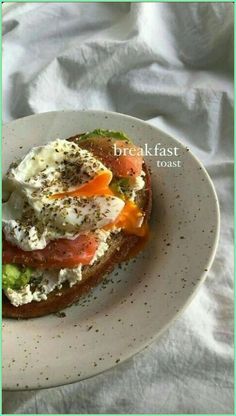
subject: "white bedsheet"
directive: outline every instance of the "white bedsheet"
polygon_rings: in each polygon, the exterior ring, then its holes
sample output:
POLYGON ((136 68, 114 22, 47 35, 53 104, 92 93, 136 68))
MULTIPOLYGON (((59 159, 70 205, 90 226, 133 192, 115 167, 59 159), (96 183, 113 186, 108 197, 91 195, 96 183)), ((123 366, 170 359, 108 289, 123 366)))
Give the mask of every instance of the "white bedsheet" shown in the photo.
POLYGON ((159 341, 152 344, 148 349, 106 373, 75 384, 46 390, 23 392, 3 392, 3 413, 39 414, 102 413, 233 413, 233 255, 232 248, 233 226, 232 222, 233 164, 232 138, 233 132, 233 5, 225 3, 134 3, 29 4, 25 3, 10 9, 3 18, 3 63, 4 67, 3 86, 3 116, 5 122, 34 113, 62 109, 101 109, 121 112, 144 119, 180 139, 189 146, 204 163, 215 184, 221 207, 221 238, 216 258, 206 281, 187 310, 159 341))

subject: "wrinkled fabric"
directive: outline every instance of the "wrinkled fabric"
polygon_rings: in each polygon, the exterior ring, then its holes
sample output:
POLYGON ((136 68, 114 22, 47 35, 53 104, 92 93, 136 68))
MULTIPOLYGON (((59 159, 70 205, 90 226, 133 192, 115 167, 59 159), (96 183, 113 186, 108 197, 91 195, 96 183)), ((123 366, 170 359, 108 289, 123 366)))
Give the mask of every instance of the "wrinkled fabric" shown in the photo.
POLYGON ((233 5, 225 3, 90 3, 65 4, 55 3, 26 3, 9 10, 3 19, 3 117, 5 122, 35 113, 54 110, 71 109, 98 109, 115 111, 141 118, 183 141, 202 160, 215 184, 221 206, 221 235, 216 257, 207 279, 186 311, 158 342, 154 342, 143 352, 105 373, 78 383, 45 390, 22 392, 3 392, 3 413, 8 414, 133 413, 212 413, 233 413, 233 228, 232 215, 233 193, 233 5))

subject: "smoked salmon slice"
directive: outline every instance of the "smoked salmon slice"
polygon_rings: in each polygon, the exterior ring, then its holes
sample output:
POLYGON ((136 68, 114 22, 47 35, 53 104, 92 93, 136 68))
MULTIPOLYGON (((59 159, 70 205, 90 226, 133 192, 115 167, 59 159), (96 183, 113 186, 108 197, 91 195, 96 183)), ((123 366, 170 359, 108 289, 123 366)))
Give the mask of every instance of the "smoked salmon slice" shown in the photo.
POLYGON ((143 158, 140 154, 140 148, 129 142, 121 140, 115 140, 111 138, 107 137, 98 137, 94 138, 89 138, 78 142, 79 146, 89 151, 96 157, 105 164, 106 167, 112 171, 115 176, 122 177, 135 177, 140 176, 142 170, 143 158))
POLYGON ((50 242, 43 250, 24 251, 17 247, 12 245, 11 243, 3 239, 3 264, 19 264, 25 266, 30 266, 43 269, 52 268, 72 268, 78 266, 78 264, 88 265, 94 256, 98 246, 98 243, 96 237, 93 233, 89 233, 83 234, 72 240, 68 239, 58 239, 50 242))

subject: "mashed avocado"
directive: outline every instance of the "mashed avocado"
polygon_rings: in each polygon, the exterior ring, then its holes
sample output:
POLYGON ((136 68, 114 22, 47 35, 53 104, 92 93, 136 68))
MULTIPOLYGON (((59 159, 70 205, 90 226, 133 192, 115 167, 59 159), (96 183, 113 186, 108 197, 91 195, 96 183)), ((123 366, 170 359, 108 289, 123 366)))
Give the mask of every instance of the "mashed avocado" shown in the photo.
POLYGON ((32 270, 29 268, 23 268, 17 265, 10 264, 6 264, 2 266, 2 285, 3 289, 7 289, 10 288, 14 290, 18 290, 25 286, 30 280, 30 278, 32 274, 32 270))
POLYGON ((119 140, 125 140, 129 142, 131 142, 129 138, 123 132, 108 130, 99 129, 95 129, 94 131, 86 133, 80 136, 80 140, 84 140, 96 137, 110 137, 119 140))
POLYGON ((129 197, 130 190, 130 186, 129 179, 127 178, 113 178, 112 183, 111 181, 110 187, 115 194, 117 196, 121 198, 122 199, 126 199, 127 194, 129 197))

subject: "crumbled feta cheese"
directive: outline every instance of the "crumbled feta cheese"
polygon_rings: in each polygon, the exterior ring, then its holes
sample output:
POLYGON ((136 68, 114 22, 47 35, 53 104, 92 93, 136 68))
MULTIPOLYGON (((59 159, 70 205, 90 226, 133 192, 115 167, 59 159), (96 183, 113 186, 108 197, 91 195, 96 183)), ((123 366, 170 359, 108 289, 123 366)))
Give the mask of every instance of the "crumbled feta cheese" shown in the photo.
POLYGON ((90 263, 90 265, 93 265, 99 258, 103 256, 106 251, 108 250, 109 246, 106 241, 110 235, 110 232, 101 229, 96 231, 96 234, 100 241, 97 249, 93 258, 90 263))
POLYGON ((82 265, 80 264, 79 266, 72 269, 62 269, 59 271, 58 284, 59 288, 61 286, 63 282, 68 281, 70 286, 71 287, 79 281, 83 280, 82 279, 82 265))
POLYGON ((136 177, 130 179, 130 194, 129 196, 130 200, 134 201, 136 197, 136 193, 145 187, 145 182, 143 178, 145 176, 145 172, 143 171, 142 171, 140 176, 136 177))
POLYGON ((8 289, 4 290, 4 292, 12 304, 17 307, 21 305, 29 303, 33 301, 39 301, 47 299, 47 295, 57 288, 60 289, 63 282, 68 281, 71 287, 72 286, 82 279, 82 264, 77 267, 72 269, 62 269, 58 271, 48 270, 34 270, 33 278, 41 280, 36 286, 35 291, 32 286, 33 285, 28 284, 23 288, 19 290, 8 289))
POLYGON ((35 269, 33 277, 37 278, 42 280, 36 285, 36 289, 33 292, 33 300, 38 301, 45 300, 47 299, 47 295, 53 291, 54 289, 58 287, 58 271, 56 270, 39 270, 35 269))
POLYGON ((29 303, 33 300, 33 296, 30 287, 29 283, 28 285, 27 285, 21 289, 16 291, 12 289, 9 288, 4 290, 5 295, 7 296, 13 306, 17 307, 21 305, 29 303))
POLYGON ((139 177, 134 178, 133 189, 134 191, 138 191, 144 188, 145 184, 145 182, 142 176, 137 176, 139 177))
POLYGON ((130 186, 134 191, 138 191, 144 188, 145 184, 144 178, 146 174, 145 173, 144 171, 141 171, 141 175, 136 177, 131 178, 130 181, 130 186))

